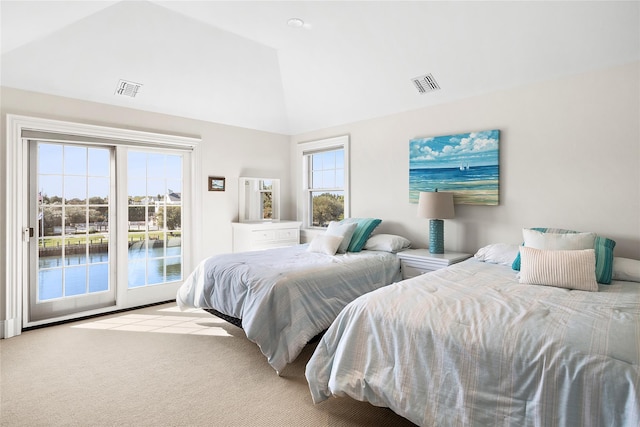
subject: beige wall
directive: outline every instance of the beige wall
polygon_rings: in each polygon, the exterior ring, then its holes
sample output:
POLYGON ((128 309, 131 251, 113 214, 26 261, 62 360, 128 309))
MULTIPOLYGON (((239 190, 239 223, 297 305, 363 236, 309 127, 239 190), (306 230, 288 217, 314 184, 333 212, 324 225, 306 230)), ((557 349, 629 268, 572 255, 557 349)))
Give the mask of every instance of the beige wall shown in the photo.
POLYGON ((478 206, 456 205, 456 219, 445 221, 445 249, 474 253, 479 247, 496 242, 519 243, 523 227, 557 227, 596 232, 617 241, 615 255, 640 259, 640 64, 623 66, 476 97, 445 105, 417 110, 295 136, 292 140, 292 157, 297 143, 343 134, 351 135, 351 216, 375 216, 384 220, 377 231, 401 234, 412 240, 417 247, 428 247, 428 220, 415 217, 417 205, 408 203, 408 155, 409 140, 416 137, 443 135, 489 129, 500 129, 500 206, 478 206))

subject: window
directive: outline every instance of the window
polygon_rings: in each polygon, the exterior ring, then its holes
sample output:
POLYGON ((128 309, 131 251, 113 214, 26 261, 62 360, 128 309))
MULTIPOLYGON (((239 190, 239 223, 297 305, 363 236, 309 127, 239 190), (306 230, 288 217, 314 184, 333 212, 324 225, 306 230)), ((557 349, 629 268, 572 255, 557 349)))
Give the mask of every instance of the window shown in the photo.
POLYGON ((302 172, 301 215, 304 227, 327 227, 330 221, 338 221, 349 216, 349 189, 348 185, 349 179, 349 139, 347 135, 333 138, 300 144, 298 152, 302 162, 302 172))

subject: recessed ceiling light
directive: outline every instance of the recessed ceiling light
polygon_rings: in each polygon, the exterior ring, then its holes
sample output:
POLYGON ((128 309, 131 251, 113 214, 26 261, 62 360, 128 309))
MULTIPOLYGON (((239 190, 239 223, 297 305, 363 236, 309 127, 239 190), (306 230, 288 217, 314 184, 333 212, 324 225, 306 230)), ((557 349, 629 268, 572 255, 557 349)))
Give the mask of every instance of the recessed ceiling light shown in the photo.
POLYGON ((287 21, 287 25, 291 27, 298 28, 303 26, 304 25, 304 21, 302 19, 298 18, 291 18, 287 21))

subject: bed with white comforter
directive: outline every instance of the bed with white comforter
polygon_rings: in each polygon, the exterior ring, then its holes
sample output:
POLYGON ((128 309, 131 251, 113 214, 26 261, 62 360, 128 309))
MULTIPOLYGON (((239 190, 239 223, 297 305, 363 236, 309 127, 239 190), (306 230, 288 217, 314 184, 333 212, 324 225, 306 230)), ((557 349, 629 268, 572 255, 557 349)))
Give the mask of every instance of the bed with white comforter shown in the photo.
POLYGON ((309 340, 328 328, 339 312, 350 302, 361 295, 401 279, 399 258, 393 253, 384 251, 364 250, 360 252, 332 255, 307 251, 307 244, 288 247, 213 256, 201 262, 186 280, 177 293, 177 302, 180 308, 192 307, 215 310, 227 316, 240 319, 248 339, 258 344, 269 363, 279 374, 288 363, 295 359, 309 340))
POLYGON ((306 368, 306 375, 314 403, 320 402, 332 396, 346 396, 389 408, 420 426, 639 426, 640 422, 640 283, 614 280, 610 285, 599 285, 597 292, 577 291, 548 286, 520 284, 510 266, 485 263, 472 258, 459 264, 386 287, 360 297, 345 308, 322 338, 306 368))

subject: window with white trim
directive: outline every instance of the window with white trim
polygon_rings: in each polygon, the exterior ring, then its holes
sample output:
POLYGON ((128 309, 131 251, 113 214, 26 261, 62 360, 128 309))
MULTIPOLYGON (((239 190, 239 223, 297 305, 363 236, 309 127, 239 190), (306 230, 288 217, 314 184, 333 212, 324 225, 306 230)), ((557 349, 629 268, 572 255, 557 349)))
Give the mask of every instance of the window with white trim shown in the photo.
POLYGON ((302 201, 301 205, 303 226, 307 228, 322 228, 327 227, 330 221, 338 221, 349 216, 349 137, 345 135, 332 138, 299 144, 298 149, 299 156, 302 162, 302 190, 300 196, 302 201))

